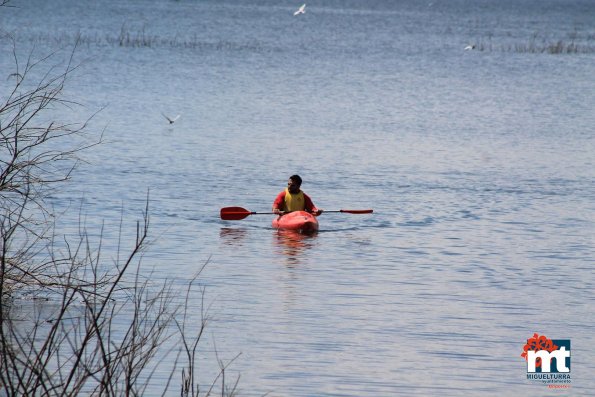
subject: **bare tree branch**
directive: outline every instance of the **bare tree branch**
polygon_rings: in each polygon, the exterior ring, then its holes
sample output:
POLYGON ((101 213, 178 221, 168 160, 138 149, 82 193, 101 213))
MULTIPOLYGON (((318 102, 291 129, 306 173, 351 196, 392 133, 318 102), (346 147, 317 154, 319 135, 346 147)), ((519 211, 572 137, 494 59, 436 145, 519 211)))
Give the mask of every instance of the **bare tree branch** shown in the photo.
MULTIPOLYGON (((79 212, 79 235, 73 238, 61 237, 56 228, 56 220, 47 196, 69 178, 81 160, 82 152, 100 143, 102 139, 90 140, 87 132, 92 115, 83 123, 71 123, 54 119, 58 109, 71 110, 82 105, 63 98, 65 83, 79 66, 73 62, 76 45, 62 65, 46 67, 56 53, 36 58, 33 49, 22 63, 13 38, 14 72, 7 75, 7 85, 0 86, 0 395, 70 396, 87 395, 122 396, 139 396, 146 393, 160 361, 175 349, 163 351, 163 344, 173 338, 179 339, 183 347, 173 362, 173 369, 162 393, 167 394, 179 358, 184 357, 186 366, 182 369, 182 395, 200 396, 196 367, 198 348, 209 318, 204 289, 200 289, 201 319, 196 327, 189 312, 192 293, 202 268, 188 283, 184 303, 179 303, 172 282, 166 280, 158 285, 149 278, 142 278, 141 265, 143 254, 147 248, 150 224, 148 192, 141 220, 136 222, 136 236, 132 242, 123 241, 123 215, 120 224, 115 260, 107 260, 101 255, 104 237, 103 225, 95 241, 90 236, 79 212), (14 300, 33 290, 40 296, 48 295, 48 303, 39 311, 34 300, 30 312, 17 310, 14 300), (132 247, 123 249, 125 242, 132 247)), ((227 388, 225 371, 235 358, 225 365, 217 356, 220 372, 207 391, 208 396, 217 382, 221 381, 221 395, 234 396, 238 382, 227 388)), ((0 0, 0 7, 8 7, 9 0, 0 0)))

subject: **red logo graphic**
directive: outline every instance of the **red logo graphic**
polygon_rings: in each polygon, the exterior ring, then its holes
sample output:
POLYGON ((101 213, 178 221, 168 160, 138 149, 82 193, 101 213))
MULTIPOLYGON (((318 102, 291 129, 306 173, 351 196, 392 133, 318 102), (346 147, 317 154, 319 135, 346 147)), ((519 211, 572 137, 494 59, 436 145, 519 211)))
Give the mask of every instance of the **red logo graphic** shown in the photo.
MULTIPOLYGON (((538 351, 545 350, 551 353, 559 348, 555 345, 552 340, 543 335, 541 335, 534 333, 533 337, 527 340, 527 344, 523 347, 523 352, 520 356, 528 360, 527 353, 529 351, 538 351)), ((535 366, 536 368, 541 367, 541 358, 537 357, 535 366)))

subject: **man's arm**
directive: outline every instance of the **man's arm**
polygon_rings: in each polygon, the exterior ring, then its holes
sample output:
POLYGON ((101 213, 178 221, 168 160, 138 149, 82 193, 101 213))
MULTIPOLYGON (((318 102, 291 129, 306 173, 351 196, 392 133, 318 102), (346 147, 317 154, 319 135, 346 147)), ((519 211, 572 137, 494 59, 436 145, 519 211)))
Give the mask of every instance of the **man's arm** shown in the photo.
POLYGON ((311 199, 308 195, 304 193, 305 209, 307 211, 316 215, 320 215, 323 211, 317 208, 314 204, 311 199))
POLYGON ((273 213, 274 213, 278 214, 283 212, 282 209, 284 201, 285 195, 285 191, 283 191, 279 193, 274 201, 272 208, 273 213))

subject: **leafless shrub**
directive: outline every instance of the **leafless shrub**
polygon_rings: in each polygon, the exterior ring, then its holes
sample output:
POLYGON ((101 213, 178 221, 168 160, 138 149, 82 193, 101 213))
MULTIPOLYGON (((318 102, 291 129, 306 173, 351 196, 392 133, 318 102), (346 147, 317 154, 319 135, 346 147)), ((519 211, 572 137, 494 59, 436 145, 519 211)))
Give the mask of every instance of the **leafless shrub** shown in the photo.
MULTIPOLYGON (((218 359, 220 371, 218 376, 202 390, 196 380, 197 349, 208 323, 208 309, 204 303, 205 290, 201 289, 201 321, 197 328, 189 315, 189 300, 201 271, 188 283, 185 299, 180 302, 170 282, 152 283, 150 277, 143 277, 140 269, 142 253, 146 249, 149 226, 148 203, 141 222, 137 223, 137 235, 133 246, 127 256, 116 255, 117 259, 106 265, 101 258, 101 239, 94 244, 86 233, 82 232, 75 244, 68 244, 65 252, 53 252, 52 257, 70 265, 67 271, 61 273, 60 283, 51 286, 50 309, 36 314, 17 312, 8 294, 2 295, 0 309, 0 385, 6 395, 77 396, 82 394, 114 396, 140 396, 146 394, 155 372, 163 366, 163 359, 173 356, 174 352, 161 349, 165 341, 175 338, 182 347, 176 358, 164 361, 172 366, 168 382, 151 388, 152 393, 162 387, 164 395, 172 389, 171 381, 179 364, 183 362, 181 389, 181 396, 213 395, 219 381, 222 396, 235 396, 237 381, 229 387, 224 372, 235 359, 227 363, 218 359)), ((0 285, 5 284, 1 272, 0 285)))
POLYGON ((40 71, 52 58, 53 53, 35 61, 32 52, 22 66, 13 40, 13 56, 16 70, 5 78, 10 83, 6 92, 1 92, 0 109, 0 247, 2 254, 2 285, 1 290, 3 294, 22 284, 33 283, 49 287, 59 286, 70 277, 68 273, 60 274, 60 269, 67 268, 67 261, 51 257, 46 251, 48 242, 52 235, 53 215, 48 209, 46 199, 53 189, 69 178, 79 159, 78 154, 100 142, 100 138, 94 142, 88 143, 84 134, 89 120, 77 124, 60 122, 51 118, 51 112, 59 108, 69 109, 78 105, 63 98, 62 94, 67 78, 77 69, 72 63, 73 50, 64 67, 58 70, 52 66, 40 71), (41 76, 37 81, 32 75, 41 76))
MULTIPOLYGON (((88 123, 70 124, 53 120, 52 116, 58 107, 69 109, 79 105, 63 98, 65 84, 77 67, 73 65, 74 49, 63 68, 50 67, 40 75, 37 71, 47 65, 52 55, 35 60, 32 52, 22 66, 13 40, 14 73, 0 77, 9 82, 7 92, 0 92, 0 396, 76 396, 80 395, 137 396, 145 394, 164 357, 174 352, 162 351, 163 342, 176 338, 182 341, 183 348, 172 362, 170 379, 162 386, 164 394, 168 391, 181 355, 185 356, 181 391, 183 396, 199 396, 201 391, 196 381, 197 349, 209 317, 204 311, 198 332, 191 339, 187 313, 190 296, 199 274, 189 283, 185 302, 173 299, 178 295, 169 281, 157 284, 142 276, 141 259, 148 244, 150 200, 148 196, 141 220, 136 225, 136 238, 118 244, 116 259, 107 260, 102 256, 103 230, 94 242, 81 221, 78 237, 59 237, 54 216, 47 203, 48 194, 70 178, 82 151, 100 142, 85 143, 88 123), (39 305, 44 310, 21 310, 15 303, 31 290, 48 298, 39 305)), ((226 386, 225 372, 229 365, 219 360, 220 374, 203 393, 210 396, 221 379, 221 395, 234 395, 237 384, 226 386)), ((8 2, 0 0, 0 7, 8 2)))

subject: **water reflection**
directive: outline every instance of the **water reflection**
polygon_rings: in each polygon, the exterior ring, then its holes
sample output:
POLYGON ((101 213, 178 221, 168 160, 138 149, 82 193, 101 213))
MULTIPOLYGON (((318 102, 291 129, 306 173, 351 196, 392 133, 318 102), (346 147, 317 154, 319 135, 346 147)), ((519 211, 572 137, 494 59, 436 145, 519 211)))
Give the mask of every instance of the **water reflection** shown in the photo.
POLYGON ((315 240, 318 235, 317 233, 305 234, 290 230, 276 230, 274 240, 276 245, 279 250, 286 258, 288 265, 294 265, 300 263, 304 253, 310 248, 313 247, 315 240))
POLYGON ((245 239, 247 235, 247 231, 245 229, 231 228, 227 228, 225 227, 220 229, 220 237, 222 242, 226 245, 235 246, 241 244, 245 239))

